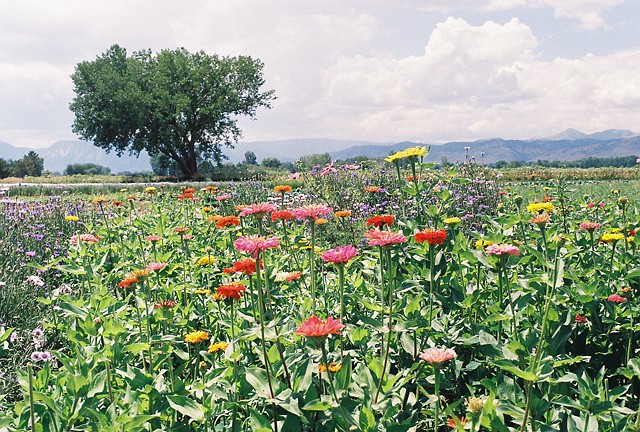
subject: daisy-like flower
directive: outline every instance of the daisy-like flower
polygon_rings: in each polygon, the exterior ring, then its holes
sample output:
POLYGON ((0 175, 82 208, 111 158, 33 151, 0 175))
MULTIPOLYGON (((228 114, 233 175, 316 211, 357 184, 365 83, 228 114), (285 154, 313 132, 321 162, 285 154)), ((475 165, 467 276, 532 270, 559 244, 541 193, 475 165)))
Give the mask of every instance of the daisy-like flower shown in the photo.
POLYGON ((486 254, 489 255, 501 256, 514 255, 519 256, 520 252, 517 246, 506 244, 493 244, 486 247, 485 250, 486 254))
POLYGON ((313 204, 293 209, 291 211, 295 218, 299 220, 310 219, 314 220, 326 215, 332 212, 331 207, 324 205, 313 204))
POLYGON ((379 228, 385 226, 389 226, 393 224, 395 219, 393 215, 382 215, 378 216, 374 216, 367 219, 366 224, 367 227, 372 226, 379 228))
POLYGON ((457 355, 454 349, 450 348, 437 348, 433 347, 435 348, 430 348, 420 354, 419 357, 423 360, 432 365, 437 366, 441 365, 452 359, 456 357, 457 355))
POLYGON ((196 265, 201 266, 215 264, 216 260, 214 257, 210 256, 203 256, 196 261, 196 265))
POLYGON ((386 231, 372 230, 365 233, 364 235, 368 240, 369 246, 390 246, 401 243, 405 242, 407 239, 403 234, 386 231))
POLYGON ((302 272, 298 271, 294 271, 292 272, 278 272, 275 277, 275 281, 278 282, 282 282, 286 281, 288 282, 295 281, 300 279, 302 275, 302 272))
POLYGON ((123 288, 128 288, 131 286, 130 285, 138 283, 139 281, 136 277, 130 276, 128 277, 127 277, 118 284, 118 287, 123 288))
POLYGON ((275 221, 280 220, 288 220, 293 219, 295 218, 293 214, 288 210, 279 210, 281 211, 276 211, 272 213, 271 214, 271 220, 275 222, 275 221))
POLYGON ((97 243, 100 239, 100 237, 92 235, 93 234, 81 234, 77 235, 73 235, 69 240, 70 244, 89 243, 97 243))
POLYGON ((190 229, 187 227, 178 227, 174 228, 173 232, 178 234, 182 235, 188 231, 190 229))
POLYGON ((313 222, 317 225, 323 225, 328 223, 328 220, 325 218, 318 218, 313 222))
POLYGON ((68 221, 78 221, 79 219, 79 217, 74 215, 66 215, 65 218, 68 221))
POLYGON ((240 222, 240 221, 239 217, 235 216, 225 216, 217 219, 216 224, 216 228, 220 228, 218 229, 225 228, 231 226, 238 226, 240 222))
POLYGON ((601 227, 601 224, 596 222, 584 222, 580 224, 579 229, 582 230, 593 231, 598 228, 601 227))
POLYGON ((412 148, 408 148, 401 152, 403 158, 416 158, 425 156, 428 154, 428 150, 424 147, 410 147, 412 148))
POLYGON ((352 211, 348 210, 342 210, 344 211, 339 211, 334 214, 335 217, 338 218, 347 217, 351 217, 352 215, 352 211))
POLYGON ((226 342, 222 341, 213 344, 209 346, 208 351, 208 353, 213 353, 219 351, 225 351, 227 348, 229 344, 226 342))
POLYGON ((531 216, 530 222, 536 224, 539 228, 544 228, 549 221, 550 217, 548 213, 539 213, 541 214, 537 214, 532 217, 531 216))
POLYGON ((153 243, 158 242, 163 239, 159 236, 155 235, 148 235, 150 236, 146 236, 145 239, 146 240, 153 243))
POLYGON ((234 242, 234 246, 237 250, 252 253, 253 253, 255 257, 259 253, 271 248, 275 248, 279 246, 279 242, 277 237, 268 238, 257 235, 246 235, 239 238, 234 242))
POLYGON ((444 224, 449 225, 453 225, 457 224, 461 222, 461 219, 457 217, 452 217, 448 218, 445 218, 443 221, 444 224))
POLYGON ((340 320, 329 317, 324 322, 315 315, 314 315, 299 326, 295 333, 306 337, 321 338, 325 338, 331 334, 335 334, 339 335, 344 327, 344 326, 340 320))
POLYGON ((583 315, 578 314, 578 315, 575 316, 574 321, 576 323, 586 323, 587 321, 586 317, 583 315))
POLYGON ((33 275, 27 277, 27 281, 37 286, 44 286, 45 284, 45 283, 40 277, 33 275))
POLYGON ((216 297, 219 299, 228 299, 228 298, 236 300, 240 300, 240 299, 246 290, 246 286, 239 284, 230 284, 224 285, 218 287, 216 291, 216 297))
MULTIPOLYGON (((256 260, 251 258, 248 258, 234 262, 233 266, 225 269, 222 271, 227 274, 241 273, 245 273, 246 275, 250 275, 256 272, 256 260)), ((264 268, 262 260, 261 259, 260 266, 262 268, 264 268)))
POLYGON ((337 264, 345 264, 357 255, 358 255, 358 249, 357 249, 351 245, 349 245, 342 247, 337 247, 333 249, 326 251, 322 253, 321 258, 326 262, 337 264))
POLYGON ((262 217, 270 213, 277 211, 277 206, 267 203, 260 203, 258 204, 252 204, 245 207, 240 211, 239 216, 243 217, 251 215, 258 217, 262 217))
POLYGON ((529 204, 526 208, 527 211, 532 214, 545 212, 548 213, 553 213, 555 208, 553 204, 549 202, 537 203, 536 202, 529 204))
POLYGON ((154 187, 146 187, 145 189, 145 193, 150 194, 155 194, 156 192, 156 188, 154 187))
POLYGON ((468 421, 465 417, 461 417, 461 418, 456 416, 455 420, 452 418, 448 418, 447 425, 449 427, 453 429, 457 429, 458 427, 456 423, 456 419, 460 425, 465 426, 468 422, 468 421))
POLYGON ((185 337, 185 342, 193 344, 198 343, 205 341, 209 339, 209 335, 207 331, 198 330, 187 334, 185 337))
POLYGON ((163 300, 159 302, 154 304, 154 309, 158 309, 162 308, 169 309, 175 306, 176 304, 176 302, 172 300, 168 299, 170 300, 163 300))
POLYGON ((614 242, 614 243, 625 238, 624 234, 620 233, 606 233, 601 237, 600 242, 604 242, 609 243, 614 242))
POLYGON ((167 263, 158 263, 152 262, 147 265, 147 269, 150 271, 159 271, 166 267, 167 265, 167 263))
POLYGON ((289 185, 276 185, 274 188, 274 192, 279 193, 283 193, 290 192, 292 191, 292 187, 289 185))
POLYGON ((443 244, 447 237, 447 232, 444 230, 426 229, 415 234, 414 239, 419 243, 426 242, 430 245, 439 245, 443 244))
POLYGON ((102 204, 106 202, 107 202, 107 198, 103 196, 96 196, 98 197, 94 197, 92 201, 93 201, 94 204, 102 204))
POLYGON ((365 192, 373 193, 377 193, 381 191, 381 188, 377 186, 369 186, 364 188, 365 192))
POLYGON ((216 200, 220 202, 223 201, 225 201, 231 198, 231 195, 229 194, 223 194, 215 197, 216 200))
POLYGON ((617 294, 613 294, 608 297, 607 300, 618 304, 626 302, 628 299, 617 294))

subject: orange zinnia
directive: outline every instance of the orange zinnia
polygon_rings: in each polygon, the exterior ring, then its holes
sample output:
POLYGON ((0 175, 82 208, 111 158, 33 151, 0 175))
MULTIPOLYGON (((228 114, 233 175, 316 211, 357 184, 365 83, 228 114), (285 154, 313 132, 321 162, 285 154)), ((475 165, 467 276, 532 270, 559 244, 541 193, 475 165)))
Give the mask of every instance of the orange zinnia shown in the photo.
POLYGON ((274 187, 274 192, 279 193, 291 192, 292 191, 292 187, 289 185, 278 185, 274 187))
POLYGON ((389 225, 393 224, 394 220, 394 216, 388 215, 384 215, 380 216, 375 216, 367 219, 366 224, 367 228, 368 227, 372 225, 375 227, 379 228, 385 225, 389 226, 389 225))
POLYGON ((224 228, 230 226, 235 226, 239 225, 240 221, 239 217, 235 216, 224 216, 219 219, 216 223, 216 228, 224 228))
POLYGON ((443 244, 447 237, 447 232, 444 230, 440 230, 426 229, 414 235, 416 241, 420 243, 426 241, 429 245, 443 244))

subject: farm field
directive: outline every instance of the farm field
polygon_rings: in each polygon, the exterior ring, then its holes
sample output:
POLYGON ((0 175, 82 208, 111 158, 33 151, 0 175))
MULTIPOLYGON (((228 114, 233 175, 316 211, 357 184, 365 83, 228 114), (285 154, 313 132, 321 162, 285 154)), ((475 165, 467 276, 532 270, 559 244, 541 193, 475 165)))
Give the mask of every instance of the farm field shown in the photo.
POLYGON ((385 168, 332 164, 290 177, 238 183, 85 186, 22 186, 5 189, 0 222, 1 264, 0 285, 0 430, 97 431, 605 431, 640 431, 640 348, 638 341, 640 270, 635 234, 640 225, 638 168, 587 178, 569 171, 551 175, 505 174, 470 164, 446 171, 422 162, 423 148, 411 148, 389 157, 385 168))

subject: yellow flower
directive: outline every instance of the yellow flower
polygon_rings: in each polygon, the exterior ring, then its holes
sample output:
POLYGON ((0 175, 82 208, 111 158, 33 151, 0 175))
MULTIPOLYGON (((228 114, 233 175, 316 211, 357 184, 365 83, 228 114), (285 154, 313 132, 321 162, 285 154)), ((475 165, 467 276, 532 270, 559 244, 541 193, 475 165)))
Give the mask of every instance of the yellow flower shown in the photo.
POLYGON ((401 153, 403 152, 398 152, 385 158, 385 161, 392 163, 395 163, 404 157, 402 155, 401 153))
POLYGON ((210 213, 212 210, 212 208, 210 207, 203 207, 202 210, 203 213, 210 213))
POLYGON ((527 206, 526 209, 529 213, 543 213, 541 212, 553 213, 555 208, 553 204, 549 202, 543 202, 541 203, 532 203, 527 206))
POLYGON ((208 353, 213 353, 218 351, 222 351, 226 350, 228 346, 227 342, 222 341, 213 344, 209 346, 208 351, 208 353))
POLYGON ((338 372, 341 368, 341 365, 337 363, 333 362, 329 364, 329 371, 334 373, 338 372))
POLYGON ((611 231, 613 233, 618 233, 622 232, 622 229, 620 228, 612 228, 611 231))
POLYGON ((627 243, 635 243, 635 236, 630 236, 626 238, 627 243))
POLYGON ((494 243, 488 240, 480 239, 478 239, 475 244, 476 248, 479 249, 483 249, 489 246, 494 244, 494 243))
POLYGON ((403 151, 404 155, 403 157, 406 158, 416 158, 425 156, 428 154, 428 150, 424 147, 411 147, 413 148, 408 148, 403 151))
POLYGON ((544 191, 548 191, 552 189, 551 188, 546 186, 544 187, 543 188, 544 191))
POLYGON ((187 334, 185 337, 185 342, 194 344, 197 343, 205 341, 209 339, 209 335, 206 331, 198 330, 187 334))
POLYGON ((449 225, 453 225, 461 222, 461 219, 457 217, 451 217, 443 220, 443 223, 449 225))
POLYGON ((94 204, 98 204, 105 203, 107 200, 107 198, 103 196, 98 196, 93 198, 93 202, 94 204))
POLYGON ((207 295, 211 293, 212 292, 208 289, 197 289, 195 292, 195 294, 202 295, 207 295))
POLYGON ((65 218, 66 220, 71 221, 78 221, 79 219, 79 217, 78 216, 70 215, 66 215, 65 218))
POLYGON ((156 193, 156 188, 154 187, 146 187, 145 189, 145 193, 149 194, 153 194, 156 193))
POLYGON ((479 413, 484 407, 484 405, 486 400, 487 399, 483 398, 472 397, 474 396, 467 398, 467 400, 466 400, 469 412, 474 413, 479 413))
POLYGON ((325 364, 319 364, 318 368, 318 372, 321 373, 323 373, 327 371, 327 368, 325 364))
POLYGON ((315 224, 318 225, 323 225, 329 222, 328 221, 328 220, 324 218, 319 218, 315 220, 315 224))
POLYGON ((216 260, 211 256, 203 256, 197 260, 196 265, 201 266, 203 266, 211 264, 215 264, 216 260))
POLYGON ((615 242, 621 240, 625 238, 624 234, 617 232, 615 233, 607 233, 602 236, 601 239, 602 242, 607 242, 607 243, 611 242, 615 242))
POLYGON ((140 269, 132 271, 129 275, 129 277, 133 277, 139 279, 141 279, 147 277, 151 271, 147 268, 143 269, 140 269))

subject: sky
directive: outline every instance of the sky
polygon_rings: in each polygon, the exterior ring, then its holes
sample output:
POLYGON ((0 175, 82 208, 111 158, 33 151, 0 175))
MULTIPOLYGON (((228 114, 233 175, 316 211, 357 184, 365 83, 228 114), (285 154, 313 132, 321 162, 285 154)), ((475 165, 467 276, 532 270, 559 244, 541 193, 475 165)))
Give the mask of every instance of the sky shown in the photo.
POLYGON ((79 139, 72 131, 73 114, 68 107, 75 95, 70 77, 79 62, 94 60, 115 43, 129 51, 185 48, 225 56, 249 55, 264 61, 265 90, 275 89, 276 98, 270 110, 259 109, 255 120, 239 119, 245 141, 318 138, 388 142, 412 141, 426 143, 493 138, 523 139, 550 136, 572 127, 588 134, 607 129, 627 129, 640 132, 640 1, 634 0, 133 0, 0 0, 0 140, 21 147, 43 148, 59 140, 79 139))

